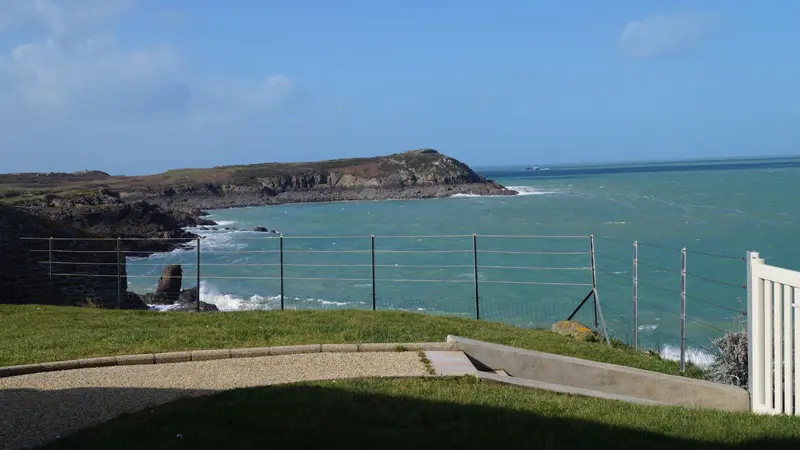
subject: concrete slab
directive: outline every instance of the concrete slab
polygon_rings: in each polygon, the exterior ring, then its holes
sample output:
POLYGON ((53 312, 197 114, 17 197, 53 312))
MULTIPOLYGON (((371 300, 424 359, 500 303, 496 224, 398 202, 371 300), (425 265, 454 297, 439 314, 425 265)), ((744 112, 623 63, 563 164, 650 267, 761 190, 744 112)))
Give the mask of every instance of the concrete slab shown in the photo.
POLYGON ((448 376, 476 375, 478 371, 472 363, 462 351, 425 351, 425 356, 430 362, 432 367, 437 375, 448 376))

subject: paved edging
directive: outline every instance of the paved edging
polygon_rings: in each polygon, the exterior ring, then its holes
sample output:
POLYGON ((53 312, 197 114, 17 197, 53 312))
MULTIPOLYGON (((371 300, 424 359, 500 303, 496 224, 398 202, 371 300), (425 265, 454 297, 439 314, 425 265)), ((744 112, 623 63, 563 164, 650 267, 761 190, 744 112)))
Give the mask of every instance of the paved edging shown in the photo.
POLYGON ((312 353, 345 352, 355 353, 360 352, 392 352, 401 351, 452 350, 455 345, 451 342, 428 342, 426 343, 373 343, 351 344, 317 344, 282 346, 226 349, 198 350, 188 351, 111 356, 62 361, 0 367, 0 378, 37 373, 98 367, 157 364, 226 359, 312 353))

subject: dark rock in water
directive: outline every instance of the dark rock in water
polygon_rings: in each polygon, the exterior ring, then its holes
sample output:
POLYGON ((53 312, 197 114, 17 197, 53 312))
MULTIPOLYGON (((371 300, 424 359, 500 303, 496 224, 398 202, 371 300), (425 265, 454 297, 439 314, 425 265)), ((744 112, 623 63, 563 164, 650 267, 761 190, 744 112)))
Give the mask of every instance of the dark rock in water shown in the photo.
POLYGON ((196 286, 191 288, 182 290, 179 295, 177 301, 180 303, 192 303, 198 301, 198 290, 196 286))
POLYGON ((266 228, 261 226, 257 226, 259 227, 255 227, 252 231, 257 232, 269 232, 271 231, 266 228))
MULTIPOLYGON (((197 302, 191 302, 189 303, 179 303, 174 306, 170 311, 189 312, 193 312, 197 311, 197 302)), ((216 305, 200 301, 200 312, 206 312, 219 311, 216 305)))
POLYGON ((148 306, 142 298, 137 294, 133 292, 128 291, 123 295, 122 300, 122 309, 148 310, 148 306))
POLYGON ((166 297, 168 304, 178 300, 179 295, 181 291, 182 277, 182 265, 168 265, 163 270, 155 291, 155 293, 166 297))
POLYGON ((142 301, 149 305, 165 305, 174 303, 176 300, 175 296, 173 295, 158 293, 146 293, 141 296, 142 301))
POLYGON ((198 218, 196 221, 198 225, 210 226, 217 225, 217 223, 213 221, 208 219, 198 218))
MULTIPOLYGON (((169 297, 165 294, 151 293, 143 296, 147 304, 159 304, 174 305, 169 311, 190 312, 197 312, 198 292, 197 286, 189 289, 182 290, 177 297, 173 296, 169 297)), ((215 311, 219 311, 215 304, 200 301, 200 312, 215 311)))

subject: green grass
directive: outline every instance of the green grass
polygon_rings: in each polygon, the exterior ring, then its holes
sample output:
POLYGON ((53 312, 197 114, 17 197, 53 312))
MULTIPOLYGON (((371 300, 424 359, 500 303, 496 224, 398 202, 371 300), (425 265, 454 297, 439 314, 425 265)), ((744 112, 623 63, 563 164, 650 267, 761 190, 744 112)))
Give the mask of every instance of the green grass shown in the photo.
MULTIPOLYGON (((392 311, 264 311, 198 314, 173 312, 123 311, 68 307, 0 305, 0 329, 4 330, 0 343, 0 366, 113 355, 200 349, 234 348, 319 343, 366 343, 443 342, 449 334, 507 345, 672 374, 679 374, 679 364, 649 354, 619 347, 611 348, 602 343, 579 342, 547 331, 525 329, 499 323, 392 311)), ((701 376, 700 370, 692 369, 688 376, 701 376)))
POLYGON ((639 406, 612 401, 490 384, 466 377, 457 379, 432 378, 383 380, 379 379, 344 380, 233 390, 218 394, 182 399, 166 405, 122 416, 107 423, 82 430, 46 447, 54 449, 193 449, 351 449, 355 448, 418 449, 498 449, 525 448, 565 449, 596 448, 622 449, 797 448, 800 443, 800 422, 794 417, 757 416, 745 413, 730 413, 674 407, 639 406))

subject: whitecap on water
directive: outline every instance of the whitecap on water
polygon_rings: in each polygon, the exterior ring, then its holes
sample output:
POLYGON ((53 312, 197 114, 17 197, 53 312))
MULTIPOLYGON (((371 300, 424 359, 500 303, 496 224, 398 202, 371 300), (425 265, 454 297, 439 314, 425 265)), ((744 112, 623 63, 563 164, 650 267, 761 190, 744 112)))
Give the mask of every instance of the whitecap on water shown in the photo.
MULTIPOLYGON (((517 196, 542 195, 558 194, 561 191, 553 190, 544 190, 530 186, 508 186, 508 189, 518 192, 517 196)), ((452 196, 454 198, 508 198, 514 196, 498 195, 483 195, 463 193, 459 193, 452 196)))

